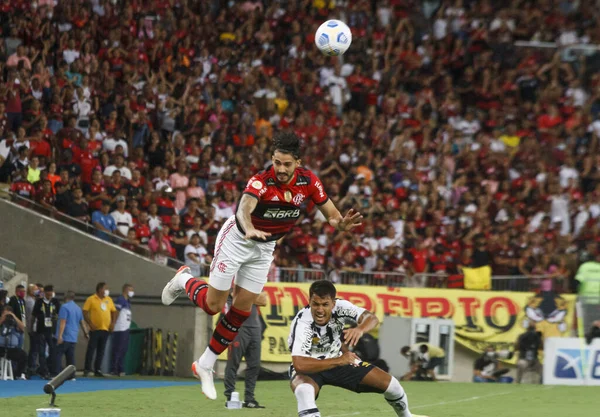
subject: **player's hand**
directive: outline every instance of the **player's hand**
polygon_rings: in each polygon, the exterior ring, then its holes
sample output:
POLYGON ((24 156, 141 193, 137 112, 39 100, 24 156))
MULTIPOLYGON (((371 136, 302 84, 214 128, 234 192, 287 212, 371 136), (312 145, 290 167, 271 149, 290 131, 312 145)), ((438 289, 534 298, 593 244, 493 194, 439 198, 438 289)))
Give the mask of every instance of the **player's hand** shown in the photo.
POLYGON ((339 359, 340 359, 340 365, 342 366, 349 365, 357 367, 360 364, 361 360, 356 354, 350 351, 346 351, 339 359))
POLYGON ((265 242, 270 235, 271 237, 271 233, 265 232, 258 230, 254 229, 254 230, 247 231, 245 235, 245 239, 256 239, 265 240, 265 242))
POLYGON ((58 346, 59 345, 63 343, 63 338, 64 337, 60 336, 57 341, 58 346))
POLYGON ((357 327, 353 328, 351 328, 343 330, 344 336, 344 340, 347 345, 351 347, 357 346, 356 345, 362 336, 363 336, 364 332, 357 327))
POLYGON ((350 209, 344 217, 339 223, 337 227, 339 230, 348 231, 362 224, 361 222, 363 217, 360 213, 350 209))

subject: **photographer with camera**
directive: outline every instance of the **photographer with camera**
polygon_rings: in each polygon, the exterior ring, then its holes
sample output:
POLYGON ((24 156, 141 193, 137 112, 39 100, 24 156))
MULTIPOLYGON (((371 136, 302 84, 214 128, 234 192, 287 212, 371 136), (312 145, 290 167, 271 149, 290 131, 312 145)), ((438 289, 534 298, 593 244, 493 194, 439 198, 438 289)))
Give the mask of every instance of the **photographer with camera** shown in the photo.
POLYGON ((497 352, 493 346, 488 346, 480 358, 477 359, 474 364, 473 378, 473 382, 480 383, 513 383, 513 377, 504 376, 510 371, 508 368, 504 368, 498 359, 511 359, 514 353, 510 352, 497 352))
POLYGON ((17 363, 16 375, 20 375, 20 379, 25 379, 25 372, 27 365, 27 353, 22 349, 18 347, 20 340, 19 335, 22 335, 25 329, 24 323, 18 319, 12 311, 11 307, 5 304, 6 294, 0 295, 3 299, 3 304, 0 308, 2 312, 0 316, 0 357, 4 357, 17 363))
POLYGON ((530 370, 536 373, 538 376, 540 385, 542 382, 542 373, 543 367, 538 358, 539 350, 543 348, 542 333, 537 331, 535 325, 530 325, 527 331, 519 336, 515 344, 515 348, 519 353, 519 359, 517 363, 517 383, 521 383, 523 375, 526 370, 530 370))

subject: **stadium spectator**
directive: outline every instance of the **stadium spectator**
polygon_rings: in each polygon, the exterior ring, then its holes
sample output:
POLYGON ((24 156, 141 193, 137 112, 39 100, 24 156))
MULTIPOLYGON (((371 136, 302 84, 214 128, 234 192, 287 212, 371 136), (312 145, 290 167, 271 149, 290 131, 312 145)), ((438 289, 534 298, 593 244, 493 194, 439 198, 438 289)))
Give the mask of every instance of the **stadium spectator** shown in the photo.
POLYGON ((65 357, 67 366, 71 365, 75 365, 75 350, 78 339, 80 326, 86 339, 90 337, 83 315, 81 308, 74 302, 75 296, 75 292, 69 291, 65 295, 64 304, 62 305, 58 315, 58 324, 55 335, 57 342, 55 365, 55 374, 62 372, 62 358, 65 357))
POLYGON ((104 377, 101 368, 109 333, 113 331, 117 316, 117 311, 112 300, 109 296, 110 292, 108 285, 102 281, 96 285, 96 292, 87 298, 82 310, 84 319, 89 329, 89 339, 85 357, 84 374, 86 378, 93 370, 96 377, 104 377), (94 359, 93 368, 91 364, 94 359))
MULTIPOLYGON (((5 58, 7 65, 0 94, 0 180, 10 180, 12 191, 27 199, 36 199, 20 170, 38 156, 40 171, 48 171, 58 209, 66 213, 72 186, 83 187, 91 215, 106 200, 124 194, 139 201, 139 214, 130 213, 135 224, 158 198, 164 186, 175 188, 174 208, 186 229, 191 225, 181 212, 191 198, 206 199, 206 207, 215 207, 215 214, 200 214, 209 241, 238 197, 224 191, 242 189, 248 173, 261 169, 274 131, 292 129, 304 139, 304 163, 319 175, 334 201, 369 209, 362 232, 373 227, 373 239, 382 238, 389 226, 394 226, 402 251, 373 253, 364 273, 378 265, 415 267, 413 256, 420 238, 424 239, 429 272, 441 266, 433 242, 442 245, 454 260, 445 265, 447 274, 457 274, 457 264, 489 264, 494 272, 513 267, 526 248, 531 249, 529 273, 536 267, 556 283, 557 276, 540 256, 565 248, 566 281, 570 284, 579 263, 578 255, 599 235, 597 186, 598 138, 600 134, 597 54, 578 45, 600 43, 591 23, 599 14, 592 1, 562 2, 542 28, 531 24, 532 2, 505 2, 483 7, 479 2, 374 2, 371 8, 355 2, 322 7, 322 2, 255 3, 260 11, 247 13, 249 2, 180 2, 171 6, 160 2, 103 4, 86 0, 76 7, 88 14, 90 24, 81 25, 70 2, 43 7, 25 8, 6 16, 5 58), (314 46, 314 30, 320 22, 334 16, 348 22, 355 36, 353 45, 341 59, 322 56, 314 46), (150 25, 111 33, 118 16, 162 16, 150 25), (486 258, 468 233, 475 227, 484 238, 487 252, 496 253, 496 246, 513 255, 486 258), (113 186, 102 175, 119 168, 120 178, 113 186), (59 188, 55 174, 65 168, 70 179, 59 188), (537 41, 555 42, 555 48, 536 48, 537 41), (553 243, 544 245, 536 241, 536 230, 553 243), (245 26, 244 34, 228 26, 231 21, 245 26), (303 25, 293 24, 300 15, 303 25)), ((320 248, 330 268, 336 265, 334 238, 320 248)), ((313 265, 303 253, 292 262, 303 268, 313 265)), ((311 213, 310 220, 326 233, 320 217, 311 213)), ((275 263, 282 267, 293 254, 285 252, 275 263)), ((153 231, 158 224, 151 213, 153 231)))
POLYGON ((134 295, 134 287, 129 284, 123 284, 122 293, 116 300, 114 304, 118 314, 112 335, 112 340, 111 371, 111 375, 120 376, 124 370, 124 360, 128 349, 129 339, 129 330, 131 326, 132 316, 131 303, 131 299, 134 295))
POLYGON ((168 258, 175 255, 172 247, 170 243, 169 238, 164 233, 163 226, 157 226, 153 232, 151 237, 148 243, 148 247, 152 256, 152 259, 157 263, 163 265, 167 265, 168 258))
POLYGON ((111 241, 111 235, 115 232, 117 227, 115 222, 114 217, 109 214, 111 203, 103 199, 101 209, 93 212, 92 217, 92 224, 96 227, 95 234, 98 238, 108 241, 111 241))
POLYGON ((122 195, 118 195, 116 198, 116 210, 111 213, 111 217, 112 216, 116 225, 115 231, 117 235, 126 238, 129 230, 133 226, 133 222, 130 212, 125 211, 126 205, 126 197, 122 195))

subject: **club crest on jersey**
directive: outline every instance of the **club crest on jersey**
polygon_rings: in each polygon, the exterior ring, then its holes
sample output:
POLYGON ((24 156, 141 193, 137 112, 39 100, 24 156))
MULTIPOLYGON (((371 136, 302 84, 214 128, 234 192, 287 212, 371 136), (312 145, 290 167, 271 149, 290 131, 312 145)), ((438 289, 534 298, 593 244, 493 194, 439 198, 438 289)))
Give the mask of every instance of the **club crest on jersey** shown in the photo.
POLYGON ((299 193, 293 197, 293 201, 295 205, 299 205, 304 201, 305 197, 305 195, 301 193, 299 193))
POLYGON ((284 198, 286 202, 290 202, 292 199, 292 193, 288 190, 286 190, 284 194, 284 198))
POLYGON ((256 180, 252 182, 251 186, 256 189, 259 190, 261 189, 263 185, 262 184, 260 181, 256 180))

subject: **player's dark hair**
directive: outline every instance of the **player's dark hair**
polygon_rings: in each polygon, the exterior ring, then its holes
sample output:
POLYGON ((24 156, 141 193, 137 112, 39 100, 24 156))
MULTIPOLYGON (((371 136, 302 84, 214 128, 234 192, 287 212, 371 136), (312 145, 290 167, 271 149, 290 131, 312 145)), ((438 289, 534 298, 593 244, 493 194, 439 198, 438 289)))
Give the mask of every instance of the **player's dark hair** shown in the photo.
POLYGON ((309 298, 312 298, 313 295, 316 295, 322 298, 329 296, 334 300, 336 296, 336 289, 334 285, 331 281, 325 280, 320 280, 312 283, 309 289, 309 298))
POLYGON ((106 285, 106 283, 104 282, 99 282, 98 284, 97 282, 96 289, 96 293, 106 285))
POLYGON ((419 349, 421 353, 425 353, 429 350, 427 345, 423 344, 421 345, 420 345, 419 349))
POLYGON ((131 288, 132 286, 131 284, 127 283, 125 283, 122 288, 122 292, 124 292, 127 288, 131 288))
POLYGON ((49 292, 54 290, 54 289, 53 285, 45 285, 43 289, 45 293, 46 292, 49 292))
POLYGON ((290 154, 295 158, 298 159, 300 158, 300 139, 295 133, 291 132, 279 132, 274 135, 272 148, 272 152, 278 151, 283 153, 290 154))
POLYGON ((408 346, 403 346, 400 351, 401 354, 404 355, 408 354, 409 350, 410 352, 410 347, 408 346))
POLYGON ((22 285, 17 285, 15 289, 16 290, 24 289, 26 288, 22 285))

